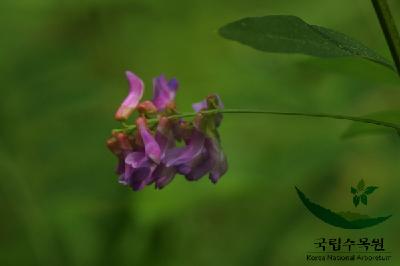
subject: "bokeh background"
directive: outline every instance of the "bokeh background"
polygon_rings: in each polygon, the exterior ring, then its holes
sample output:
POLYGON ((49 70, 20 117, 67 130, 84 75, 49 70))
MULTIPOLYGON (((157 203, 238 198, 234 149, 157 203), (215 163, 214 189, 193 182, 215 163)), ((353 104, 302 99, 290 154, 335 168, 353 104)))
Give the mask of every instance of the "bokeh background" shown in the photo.
MULTIPOLYGON (((350 123, 336 120, 244 115, 226 115, 221 130, 223 144, 231 168, 216 186, 206 178, 196 182, 187 182, 180 176, 159 192, 150 187, 136 193, 118 184, 114 171, 116 159, 104 146, 112 128, 120 127, 112 116, 128 90, 124 72, 127 68, 141 76, 147 85, 146 97, 151 97, 151 78, 161 73, 179 78, 181 85, 177 100, 180 111, 190 111, 192 103, 213 92, 219 93, 228 108, 259 108, 278 111, 298 111, 361 115, 377 111, 399 108, 400 79, 390 70, 361 59, 319 59, 297 55, 268 54, 219 38, 217 28, 240 17, 276 14, 294 14, 311 23, 336 29, 362 41, 389 58, 389 53, 370 2, 362 0, 317 1, 237 0, 169 0, 97 0, 66 1, 46 0, 2 0, 0 4, 0 91, 0 265, 194 265, 306 265, 305 253, 314 249, 314 239, 321 237, 385 237, 385 247, 394 257, 388 265, 399 265, 400 242, 397 237, 400 220, 399 194, 400 188, 400 139, 395 135, 376 135, 344 140, 339 137, 350 123), (395 215, 382 225, 359 231, 344 230, 324 224, 308 213, 297 197, 293 186, 298 186, 315 201, 334 210, 353 210, 349 188, 362 178, 369 184, 381 187, 371 197, 368 207, 360 206, 358 211, 375 216, 391 213, 395 215)), ((400 3, 392 0, 390 4, 397 20, 400 14, 400 3)))

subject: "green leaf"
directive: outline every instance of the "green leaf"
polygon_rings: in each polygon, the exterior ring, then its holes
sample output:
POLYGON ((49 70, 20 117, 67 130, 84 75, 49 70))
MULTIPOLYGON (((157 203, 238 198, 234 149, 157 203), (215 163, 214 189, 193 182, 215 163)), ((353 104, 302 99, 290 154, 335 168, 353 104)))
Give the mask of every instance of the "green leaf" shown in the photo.
POLYGON ((353 187, 351 187, 351 192, 352 194, 356 194, 357 193, 357 189, 353 187))
POLYGON ((368 195, 372 194, 378 187, 376 186, 368 186, 365 190, 365 194, 368 195))
MULTIPOLYGON (((341 137, 345 139, 359 136, 363 135, 380 134, 392 134, 397 132, 393 129, 364 123, 360 123, 354 122, 344 132, 341 137)), ((382 121, 397 124, 400 126, 400 110, 389 110, 385 111, 377 112, 363 116, 363 118, 368 118, 382 121)))
POLYGON ((296 16, 278 15, 272 15, 261 17, 248 17, 228 24, 219 29, 219 34, 224 38, 236 41, 262 51, 280 53, 295 53, 327 58, 352 56, 364 58, 387 67, 394 70, 393 64, 385 58, 356 40, 344 34, 316 25, 311 25, 296 16))
POLYGON ((367 205, 368 201, 367 195, 366 194, 362 194, 361 197, 361 202, 365 205, 367 205))
POLYGON ((365 183, 363 179, 362 179, 358 182, 357 187, 358 191, 362 191, 364 189, 365 185, 365 183))
POLYGON ((358 206, 360 201, 360 197, 358 196, 354 196, 353 199, 353 203, 355 206, 356 208, 358 206))

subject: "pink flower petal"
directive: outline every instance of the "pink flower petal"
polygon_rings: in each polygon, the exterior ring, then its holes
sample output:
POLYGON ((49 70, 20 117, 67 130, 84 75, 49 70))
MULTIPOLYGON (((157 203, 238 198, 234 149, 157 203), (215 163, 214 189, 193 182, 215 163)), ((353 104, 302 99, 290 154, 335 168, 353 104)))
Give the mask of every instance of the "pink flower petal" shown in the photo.
POLYGON ((115 115, 115 119, 118 120, 126 120, 135 109, 143 95, 144 87, 142 80, 133 73, 129 71, 126 71, 126 76, 128 80, 129 84, 129 93, 120 106, 115 115))

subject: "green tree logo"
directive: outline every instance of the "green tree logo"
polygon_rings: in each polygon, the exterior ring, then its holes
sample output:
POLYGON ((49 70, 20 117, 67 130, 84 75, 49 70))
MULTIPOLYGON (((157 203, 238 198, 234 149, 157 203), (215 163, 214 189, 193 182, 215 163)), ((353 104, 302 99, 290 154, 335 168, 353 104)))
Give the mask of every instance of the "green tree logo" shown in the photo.
POLYGON ((368 196, 374 192, 378 187, 376 186, 367 186, 366 188, 365 182, 362 178, 358 183, 356 187, 351 186, 351 193, 353 196, 353 203, 356 208, 360 203, 360 202, 365 205, 369 204, 368 203, 368 196))
MULTIPOLYGON (((328 208, 324 207, 317 203, 310 200, 299 188, 295 187, 298 195, 304 206, 316 217, 328 224, 334 226, 346 229, 360 229, 369 227, 377 225, 385 221, 393 215, 379 216, 371 216, 357 212, 349 211, 335 211, 328 208)), ((352 195, 353 201, 354 206, 357 207, 361 202, 364 206, 368 204, 368 197, 379 187, 375 186, 366 186, 365 182, 362 178, 355 186, 350 186, 350 191, 352 195)))

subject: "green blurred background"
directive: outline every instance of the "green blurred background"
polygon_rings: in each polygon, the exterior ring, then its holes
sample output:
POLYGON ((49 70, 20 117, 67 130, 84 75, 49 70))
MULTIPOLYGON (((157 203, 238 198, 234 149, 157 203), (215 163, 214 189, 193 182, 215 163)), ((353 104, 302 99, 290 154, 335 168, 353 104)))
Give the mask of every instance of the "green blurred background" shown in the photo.
MULTIPOLYGON (((339 1, 218 0, 189 1, 181 0, 98 0, 65 1, 47 0, 2 0, 0 4, 0 81, 1 87, 0 112, 0 265, 231 265, 306 265, 305 253, 314 249, 314 239, 321 237, 385 237, 385 248, 394 254, 390 265, 399 265, 400 242, 398 238, 400 175, 400 139, 395 136, 366 136, 344 141, 339 137, 349 125, 347 121, 243 115, 226 115, 221 130, 223 144, 231 168, 216 186, 206 178, 196 182, 187 182, 180 176, 159 192, 150 187, 136 193, 118 183, 114 172, 116 160, 104 145, 111 129, 120 126, 113 119, 113 114, 128 90, 124 72, 127 68, 141 76, 147 85, 146 98, 151 96, 151 78, 161 73, 179 78, 181 85, 177 100, 180 111, 190 111, 192 103, 213 92, 219 92, 227 108, 259 108, 278 111, 319 112, 358 115, 399 107, 400 81, 390 70, 361 59, 317 59, 305 56, 262 53, 218 37, 217 28, 240 17, 276 14, 294 14, 311 23, 335 29, 362 41, 389 58, 389 53, 370 2, 365 0, 339 1), (362 178, 369 184, 381 187, 370 198, 368 208, 361 206, 358 211, 374 215, 395 214, 391 219, 379 226, 359 231, 344 230, 324 224, 308 213, 295 194, 294 185, 298 186, 315 201, 334 210, 353 210, 349 188, 362 178)), ((392 0, 390 4, 396 17, 400 16, 400 3, 392 0)))

